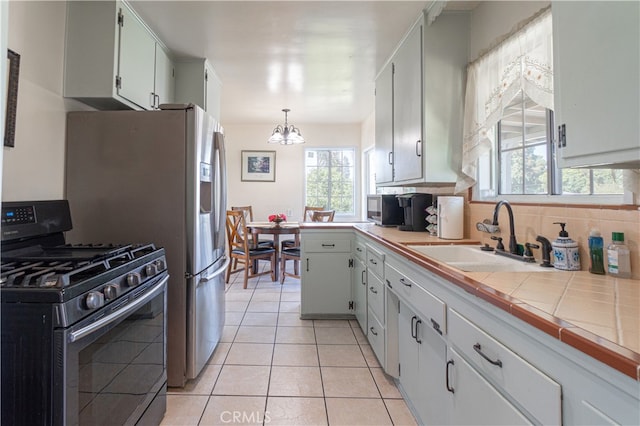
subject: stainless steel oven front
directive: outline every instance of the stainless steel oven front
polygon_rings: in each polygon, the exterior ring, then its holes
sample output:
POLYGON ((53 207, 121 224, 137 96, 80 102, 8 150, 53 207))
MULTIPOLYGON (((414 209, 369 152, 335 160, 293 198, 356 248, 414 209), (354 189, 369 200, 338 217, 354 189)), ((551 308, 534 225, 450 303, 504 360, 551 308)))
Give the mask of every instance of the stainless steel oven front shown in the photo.
POLYGON ((132 292, 124 299, 115 301, 108 309, 103 309, 71 327, 54 331, 54 348, 53 423, 61 425, 101 425, 158 424, 166 411, 166 284, 169 276, 164 273, 132 292))

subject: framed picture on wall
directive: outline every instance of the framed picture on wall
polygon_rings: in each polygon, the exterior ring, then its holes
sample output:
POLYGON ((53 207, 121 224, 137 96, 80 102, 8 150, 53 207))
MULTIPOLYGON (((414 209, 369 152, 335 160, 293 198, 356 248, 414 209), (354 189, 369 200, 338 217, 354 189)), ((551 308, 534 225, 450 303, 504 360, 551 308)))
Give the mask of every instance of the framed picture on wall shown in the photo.
POLYGON ((242 162, 241 167, 241 181, 252 182, 275 182, 275 161, 276 151, 243 151, 241 153, 242 162))
POLYGON ((14 147, 15 143, 16 112, 17 108, 18 83, 19 77, 20 55, 12 50, 8 50, 7 55, 7 78, 5 82, 5 91, 6 95, 5 104, 5 121, 4 142, 4 146, 14 147))

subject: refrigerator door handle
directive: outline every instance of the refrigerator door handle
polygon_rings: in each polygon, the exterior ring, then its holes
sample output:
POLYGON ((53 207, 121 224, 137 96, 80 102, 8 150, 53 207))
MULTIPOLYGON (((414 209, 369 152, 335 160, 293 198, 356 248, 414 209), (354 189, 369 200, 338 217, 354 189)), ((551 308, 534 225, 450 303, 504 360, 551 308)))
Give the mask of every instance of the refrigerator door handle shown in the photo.
POLYGON ((216 228, 216 236, 217 240, 214 248, 219 248, 224 252, 226 244, 225 238, 227 201, 227 184, 224 136, 221 132, 216 132, 214 139, 214 155, 218 157, 213 159, 213 163, 217 165, 219 169, 216 178, 218 178, 214 187, 215 195, 214 193, 216 210, 218 224, 216 228))
POLYGON ((225 272, 228 267, 230 263, 230 258, 225 257, 225 262, 222 267, 221 267, 214 272, 212 274, 205 277, 200 277, 202 278, 198 281, 201 283, 210 281, 219 275, 225 272))

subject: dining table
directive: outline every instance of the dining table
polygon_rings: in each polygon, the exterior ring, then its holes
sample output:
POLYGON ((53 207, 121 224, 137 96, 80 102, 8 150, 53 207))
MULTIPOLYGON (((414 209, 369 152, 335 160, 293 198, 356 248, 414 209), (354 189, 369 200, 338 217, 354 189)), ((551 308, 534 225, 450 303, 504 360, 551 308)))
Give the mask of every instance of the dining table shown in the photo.
POLYGON ((297 222, 289 222, 285 221, 280 223, 270 222, 248 222, 247 227, 252 234, 254 242, 258 242, 259 235, 264 234, 271 235, 273 236, 274 246, 276 253, 276 257, 277 261, 274 270, 276 279, 279 279, 280 275, 279 269, 280 265, 280 235, 294 235, 295 243, 296 247, 300 245, 299 235, 300 231, 300 224, 297 222))

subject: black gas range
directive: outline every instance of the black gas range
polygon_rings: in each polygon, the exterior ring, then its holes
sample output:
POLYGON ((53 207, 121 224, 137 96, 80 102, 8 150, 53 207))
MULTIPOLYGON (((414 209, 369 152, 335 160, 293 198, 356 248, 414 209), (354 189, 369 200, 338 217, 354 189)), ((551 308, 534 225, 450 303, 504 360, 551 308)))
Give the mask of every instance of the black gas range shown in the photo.
POLYGON ((71 216, 66 200, 2 203, 2 242, 0 279, 2 368, 1 375, 1 424, 135 424, 143 419, 152 423, 161 421, 166 405, 166 284, 168 276, 164 249, 151 244, 65 244, 63 233, 71 229, 71 216))

